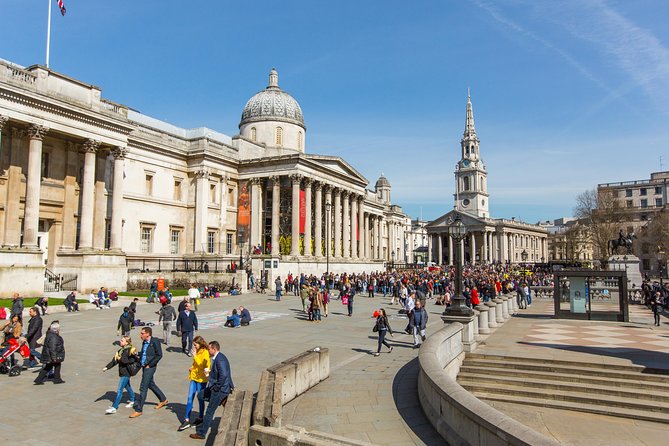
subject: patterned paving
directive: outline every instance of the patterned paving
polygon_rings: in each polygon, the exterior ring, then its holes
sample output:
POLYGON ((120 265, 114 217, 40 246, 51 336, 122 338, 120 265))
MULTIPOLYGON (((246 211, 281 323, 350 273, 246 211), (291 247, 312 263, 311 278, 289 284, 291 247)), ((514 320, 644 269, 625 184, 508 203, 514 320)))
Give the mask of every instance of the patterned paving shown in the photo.
POLYGON ((669 333, 665 330, 652 330, 646 327, 637 327, 630 325, 576 325, 552 323, 534 324, 523 339, 523 343, 534 344, 545 344, 571 346, 583 346, 614 349, 621 351, 645 350, 658 352, 669 353, 669 333))
MULTIPOLYGON (((223 327, 230 313, 227 311, 220 311, 200 315, 198 312, 198 324, 200 330, 204 330, 223 327)), ((252 319, 251 323, 254 323, 277 318, 288 315, 288 313, 279 313, 256 311, 252 311, 251 314, 252 319)), ((153 321, 156 326, 158 325, 158 320, 153 321)))

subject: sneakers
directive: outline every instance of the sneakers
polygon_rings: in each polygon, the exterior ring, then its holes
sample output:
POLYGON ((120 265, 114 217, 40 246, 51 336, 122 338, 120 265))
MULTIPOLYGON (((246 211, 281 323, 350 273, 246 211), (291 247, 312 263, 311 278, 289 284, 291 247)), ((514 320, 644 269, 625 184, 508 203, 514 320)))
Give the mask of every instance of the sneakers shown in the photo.
POLYGON ((105 412, 107 414, 115 414, 117 411, 117 409, 113 407, 109 407, 105 412))
POLYGON ((56 384, 64 384, 65 382, 65 381, 61 379, 59 380, 54 380, 53 383, 56 384))
POLYGON ((159 403, 155 408, 156 410, 160 409, 168 404, 168 400, 166 400, 159 402, 159 403))
POLYGON ((392 346, 389 348, 389 352, 387 353, 391 353, 393 351, 393 347, 392 346))
POLYGON ((373 356, 377 357, 380 356, 380 353, 376 352, 372 354, 374 355, 373 356))
POLYGON ((187 429, 191 427, 190 421, 186 420, 179 426, 178 431, 182 431, 187 429))
POLYGON ((142 412, 138 412, 136 411, 132 413, 129 417, 130 418, 136 418, 141 416, 142 414, 142 412))
POLYGON ((134 407, 135 402, 133 401, 128 402, 125 406, 126 408, 130 408, 134 407))

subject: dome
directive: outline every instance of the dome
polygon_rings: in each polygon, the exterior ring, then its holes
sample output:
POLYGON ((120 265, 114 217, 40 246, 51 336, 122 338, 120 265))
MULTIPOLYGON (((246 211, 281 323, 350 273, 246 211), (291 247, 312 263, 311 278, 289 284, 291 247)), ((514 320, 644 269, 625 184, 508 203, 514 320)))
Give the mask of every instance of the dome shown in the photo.
POLYGON ((387 178, 382 174, 377 181, 375 185, 376 190, 377 189, 383 187, 390 188, 391 186, 387 178))
POLYGON ((281 121, 299 125, 306 130, 302 111, 296 99, 278 87, 278 73, 274 68, 270 71, 269 78, 269 84, 267 88, 259 92, 247 101, 243 111, 240 126, 245 124, 262 121, 281 121))

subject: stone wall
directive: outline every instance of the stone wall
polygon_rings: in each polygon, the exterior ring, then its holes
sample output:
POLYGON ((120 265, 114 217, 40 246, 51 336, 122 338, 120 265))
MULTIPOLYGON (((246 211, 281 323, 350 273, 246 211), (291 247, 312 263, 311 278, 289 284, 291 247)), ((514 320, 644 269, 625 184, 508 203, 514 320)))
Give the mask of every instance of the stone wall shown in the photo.
POLYGON ((148 289, 152 280, 157 279, 161 277, 165 279, 166 285, 172 288, 187 288, 191 282, 200 285, 216 285, 227 284, 226 291, 233 282, 240 285, 243 293, 248 291, 246 273, 243 271, 234 273, 219 273, 179 272, 163 272, 159 273, 155 272, 128 272, 128 289, 148 289))

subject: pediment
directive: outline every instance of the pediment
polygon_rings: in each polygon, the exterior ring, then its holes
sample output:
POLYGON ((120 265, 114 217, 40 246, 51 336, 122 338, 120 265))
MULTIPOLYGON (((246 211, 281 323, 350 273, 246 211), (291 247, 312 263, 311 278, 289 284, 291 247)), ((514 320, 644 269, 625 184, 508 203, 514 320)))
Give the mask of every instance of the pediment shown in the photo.
POLYGON ((334 156, 318 155, 306 154, 301 156, 302 159, 317 166, 323 172, 347 178, 351 181, 358 183, 366 187, 369 182, 366 178, 343 159, 339 157, 334 156))
POLYGON ((465 227, 482 227, 486 225, 485 221, 477 218, 467 213, 455 210, 452 210, 447 213, 427 224, 426 227, 427 231, 434 230, 445 230, 450 225, 457 215, 459 215, 465 227))

